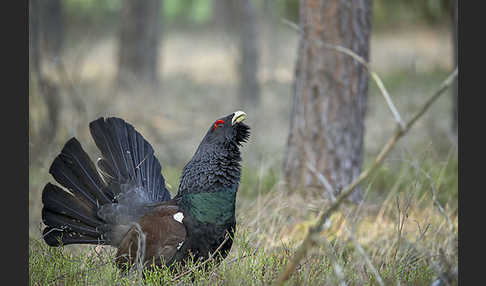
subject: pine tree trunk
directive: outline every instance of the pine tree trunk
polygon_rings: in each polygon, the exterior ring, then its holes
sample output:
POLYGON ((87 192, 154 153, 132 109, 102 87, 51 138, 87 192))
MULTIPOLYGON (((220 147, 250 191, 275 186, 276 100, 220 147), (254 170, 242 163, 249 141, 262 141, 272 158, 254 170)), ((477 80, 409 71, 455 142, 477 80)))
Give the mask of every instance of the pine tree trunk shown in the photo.
POLYGON ((251 0, 239 0, 238 3, 239 40, 240 49, 239 64, 239 72, 240 76, 239 87, 239 97, 241 106, 244 107, 255 108, 258 104, 260 100, 260 88, 258 79, 259 61, 259 39, 257 17, 257 12, 251 0))
MULTIPOLYGON (((363 156, 364 118, 366 110, 368 86, 368 75, 366 70, 356 61, 347 55, 325 48, 322 43, 339 45, 350 49, 365 59, 369 58, 369 41, 371 30, 371 14, 372 4, 371 0, 300 0, 300 24, 301 32, 295 73, 294 96, 284 169, 286 181, 291 190, 322 186, 307 166, 308 162, 325 176, 337 193, 360 174, 363 156)), ((359 187, 350 198, 355 201, 362 200, 362 191, 359 187)))
POLYGON ((120 31, 118 60, 119 60, 118 82, 123 86, 129 85, 135 83, 147 83, 155 87, 158 82, 158 52, 160 36, 161 10, 161 0, 145 0, 141 1, 135 0, 125 0, 123 2, 120 31))

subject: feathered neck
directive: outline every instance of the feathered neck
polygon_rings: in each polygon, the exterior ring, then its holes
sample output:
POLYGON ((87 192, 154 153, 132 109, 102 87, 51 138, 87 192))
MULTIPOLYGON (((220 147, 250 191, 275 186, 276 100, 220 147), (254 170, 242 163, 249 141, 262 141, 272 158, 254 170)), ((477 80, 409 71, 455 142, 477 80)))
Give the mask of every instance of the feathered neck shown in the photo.
POLYGON ((178 191, 177 197, 190 193, 211 192, 215 192, 223 188, 237 187, 239 183, 241 175, 241 154, 237 144, 232 142, 223 144, 206 144, 202 143, 197 150, 190 162, 184 167, 178 191))

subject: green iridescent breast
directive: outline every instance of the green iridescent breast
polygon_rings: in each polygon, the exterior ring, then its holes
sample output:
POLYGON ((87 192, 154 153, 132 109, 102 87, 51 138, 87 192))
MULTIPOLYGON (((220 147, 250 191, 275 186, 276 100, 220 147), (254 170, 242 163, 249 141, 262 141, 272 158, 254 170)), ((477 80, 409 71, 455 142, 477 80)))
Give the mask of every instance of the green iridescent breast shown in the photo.
POLYGON ((223 189, 213 192, 205 192, 185 194, 182 198, 182 202, 186 213, 189 212, 193 218, 202 223, 219 224, 225 224, 234 219, 235 205, 237 186, 231 188, 223 189))

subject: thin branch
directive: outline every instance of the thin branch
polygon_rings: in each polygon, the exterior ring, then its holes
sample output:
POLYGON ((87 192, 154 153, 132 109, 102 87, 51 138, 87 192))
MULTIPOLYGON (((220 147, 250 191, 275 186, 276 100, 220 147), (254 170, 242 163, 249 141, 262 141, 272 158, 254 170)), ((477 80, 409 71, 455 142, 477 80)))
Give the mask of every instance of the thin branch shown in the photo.
POLYGON ((385 87, 383 83, 376 73, 370 70, 369 71, 372 77, 375 81, 382 94, 386 101, 395 119, 402 129, 405 128, 405 124, 400 115, 385 87))
POLYGON ((377 85, 383 96, 397 123, 399 124, 400 128, 405 129, 405 124, 400 114, 394 104, 380 77, 373 71, 372 71, 370 66, 368 62, 363 58, 351 50, 347 48, 338 45, 334 45, 326 43, 323 43, 323 46, 330 49, 349 55, 360 63, 366 68, 377 85))
POLYGON ((302 31, 299 26, 299 25, 287 19, 283 18, 281 18, 282 23, 288 26, 292 29, 298 32, 299 33, 303 32, 302 31))
POLYGON ((405 124, 405 128, 398 128, 395 132, 393 136, 389 139, 375 159, 371 166, 360 174, 360 176, 351 183, 337 196, 335 201, 331 204, 327 210, 321 212, 315 225, 310 228, 301 245, 300 245, 275 284, 276 285, 283 285, 290 277, 301 259, 306 255, 316 236, 321 230, 323 225, 333 212, 334 213, 353 191, 355 187, 365 180, 371 174, 378 169, 388 154, 393 148, 400 138, 404 136, 416 122, 428 109, 452 84, 457 75, 458 72, 457 67, 447 78, 412 118, 412 119, 405 124))
MULTIPOLYGON (((405 129, 405 124, 401 116, 392 100, 381 79, 371 68, 369 63, 363 58, 351 50, 342 46, 321 42, 322 46, 345 54, 350 56, 360 63, 366 68, 377 85, 386 102, 388 106, 391 111, 394 118, 400 127, 400 128, 405 129)), ((302 32, 301 28, 295 23, 286 19, 282 18, 282 22, 291 28, 299 33, 303 33, 302 32)))
POLYGON ((317 171, 313 165, 308 162, 306 163, 307 167, 317 178, 324 187, 331 201, 334 202, 336 199, 334 195, 334 190, 332 186, 325 176, 317 171))
MULTIPOLYGON (((397 255, 401 245, 404 225, 408 218, 408 211, 411 203, 412 195, 411 193, 408 198, 407 202, 403 210, 401 210, 400 206, 399 197, 396 198, 397 207, 398 211, 397 224, 397 241, 395 251, 393 257, 393 261, 396 262, 397 255)), ((394 271, 396 270, 394 267, 394 271)))
MULTIPOLYGON (((379 273, 372 263, 371 260, 358 242, 356 238, 352 232, 348 228, 345 221, 343 226, 346 233, 348 234, 352 241, 354 246, 358 252, 362 255, 366 263, 373 273, 376 279, 376 282, 381 286, 385 285, 381 277, 379 273)), ((327 190, 329 194, 331 201, 335 203, 336 199, 334 195, 334 191, 331 185, 328 181, 323 174, 319 173, 309 162, 307 166, 311 171, 318 179, 324 186, 327 190)))

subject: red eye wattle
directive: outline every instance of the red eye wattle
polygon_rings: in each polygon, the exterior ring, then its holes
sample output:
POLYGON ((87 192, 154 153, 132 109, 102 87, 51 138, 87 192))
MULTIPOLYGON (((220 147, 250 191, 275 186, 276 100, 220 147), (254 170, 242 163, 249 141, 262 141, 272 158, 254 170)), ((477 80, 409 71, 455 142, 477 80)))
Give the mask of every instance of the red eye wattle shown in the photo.
POLYGON ((212 130, 214 130, 218 127, 220 126, 218 125, 223 125, 225 122, 222 120, 217 120, 214 125, 214 129, 212 130))

